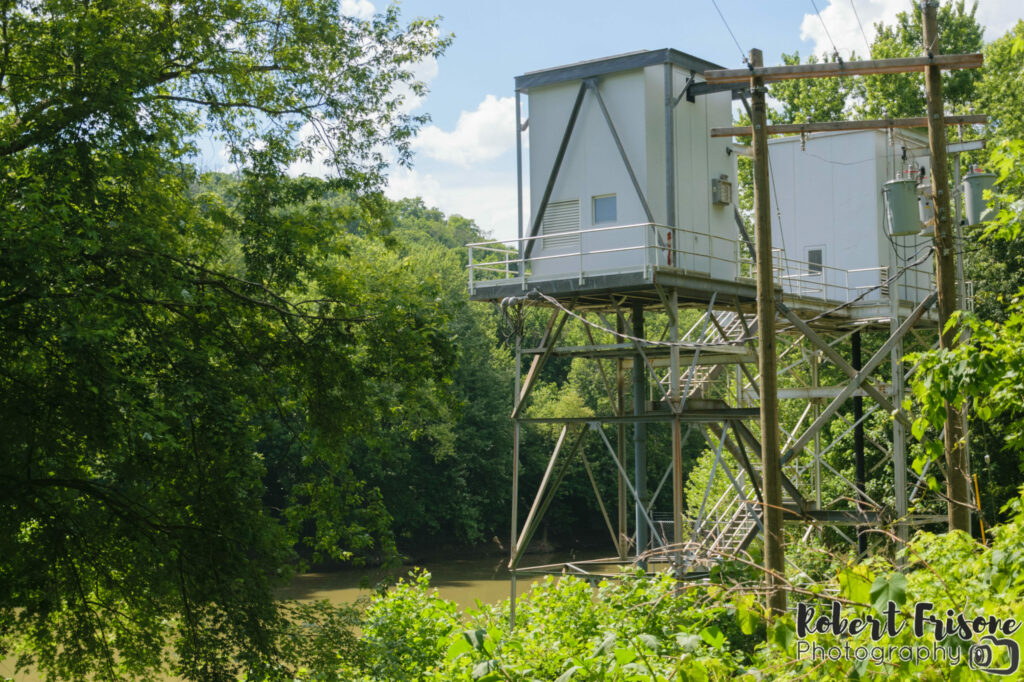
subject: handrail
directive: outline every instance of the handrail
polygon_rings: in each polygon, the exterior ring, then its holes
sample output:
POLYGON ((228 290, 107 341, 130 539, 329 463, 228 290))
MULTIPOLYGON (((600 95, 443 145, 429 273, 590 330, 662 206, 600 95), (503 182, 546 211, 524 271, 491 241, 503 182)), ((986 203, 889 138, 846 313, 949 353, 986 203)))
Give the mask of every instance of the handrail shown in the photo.
MULTIPOLYGON (((671 268, 686 274, 728 281, 751 281, 756 275, 756 266, 741 240, 650 222, 573 230, 552 235, 539 234, 510 240, 489 240, 468 244, 468 273, 471 292, 487 282, 507 281, 520 283, 525 291, 529 282, 560 277, 577 277, 581 284, 589 277, 610 272, 639 272, 650 278, 655 268, 671 268), (525 247, 537 239, 572 239, 569 250, 559 253, 541 252, 524 259, 525 247), (621 246, 594 243, 595 237, 615 232, 634 231, 621 246)), ((911 269, 899 280, 886 283, 886 266, 844 269, 787 257, 783 249, 774 248, 772 262, 774 276, 785 294, 845 303, 862 298, 867 291, 878 288, 882 299, 888 295, 882 288, 894 289, 901 298, 918 299, 934 290, 931 275, 924 269, 911 269)))

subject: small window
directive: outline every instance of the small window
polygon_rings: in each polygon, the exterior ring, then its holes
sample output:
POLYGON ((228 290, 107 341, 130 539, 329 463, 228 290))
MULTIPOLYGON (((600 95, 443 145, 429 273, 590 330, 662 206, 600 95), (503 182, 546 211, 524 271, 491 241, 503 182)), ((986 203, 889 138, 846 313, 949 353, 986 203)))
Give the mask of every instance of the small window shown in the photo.
POLYGON ((610 194, 611 195, 595 196, 593 199, 593 224, 609 223, 613 223, 617 221, 617 206, 616 195, 610 194))
POLYGON ((820 275, 823 271, 823 249, 819 247, 814 248, 808 248, 807 253, 808 272, 812 275, 820 275))

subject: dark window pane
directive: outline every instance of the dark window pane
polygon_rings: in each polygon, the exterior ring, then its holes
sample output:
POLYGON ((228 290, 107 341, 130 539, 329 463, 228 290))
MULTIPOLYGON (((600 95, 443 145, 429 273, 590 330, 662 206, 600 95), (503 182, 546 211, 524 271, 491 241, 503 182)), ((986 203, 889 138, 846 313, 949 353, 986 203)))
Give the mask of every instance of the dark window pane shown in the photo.
POLYGON ((821 274, 823 271, 823 250, 819 248, 814 249, 809 249, 807 253, 808 269, 810 274, 821 274))
POLYGON ((606 196, 594 197, 593 202, 593 220, 594 224, 615 222, 617 219, 617 204, 615 194, 606 196))

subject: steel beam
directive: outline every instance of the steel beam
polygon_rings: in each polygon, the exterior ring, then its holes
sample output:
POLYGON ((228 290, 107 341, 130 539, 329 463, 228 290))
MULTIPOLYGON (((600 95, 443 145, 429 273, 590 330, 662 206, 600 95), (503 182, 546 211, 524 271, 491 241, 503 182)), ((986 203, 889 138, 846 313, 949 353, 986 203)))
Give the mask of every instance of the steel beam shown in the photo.
POLYGON ((517 397, 511 417, 514 419, 518 418, 522 411, 524 402, 532 390, 546 361, 550 355, 566 321, 569 317, 568 313, 564 313, 559 317, 560 310, 556 309, 552 314, 541 345, 546 346, 547 351, 534 357, 524 383, 517 397))
MULTIPOLYGON (((858 371, 853 367, 828 343, 814 331, 782 302, 777 302, 776 307, 810 342, 824 353, 834 365, 852 379, 858 376, 858 371)), ((909 429, 911 422, 901 409, 894 405, 870 382, 864 381, 862 389, 904 425, 909 429)))
MULTIPOLYGON (((546 209, 556 181, 573 131, 577 120, 583 99, 587 88, 585 83, 581 83, 576 97, 558 150, 545 188, 538 206, 538 210, 531 228, 530 237, 538 236, 546 209)), ((529 258, 533 245, 536 240, 531 239, 526 245, 523 257, 529 258)))
POLYGON ((866 378, 870 376, 895 346, 936 300, 937 294, 933 293, 918 305, 907 319, 871 358, 860 372, 854 377, 844 390, 826 407, 815 421, 782 457, 782 465, 803 449, 814 435, 838 410, 841 406, 853 393, 856 389, 862 386, 866 378))
POLYGON ((620 417, 612 415, 582 417, 523 417, 519 419, 520 423, 555 424, 574 424, 596 422, 605 424, 658 423, 669 423, 678 416, 681 423, 691 423, 695 424, 719 422, 729 420, 756 419, 759 415, 759 408, 724 408, 720 409, 687 409, 677 414, 669 411, 661 412, 644 412, 640 414, 624 415, 620 417))
POLYGON ((594 94, 625 168, 649 223, 657 223, 650 209, 643 191, 640 185, 614 124, 608 111, 595 79, 589 79, 585 82, 594 94))
POLYGON ((619 542, 605 506, 599 489, 588 459, 585 454, 581 449, 580 453, 587 476, 591 484, 603 518, 611 536, 614 545, 618 551, 619 542))
MULTIPOLYGON (((637 490, 629 481, 624 468, 622 468, 615 456, 615 451, 604 432, 599 423, 594 422, 589 425, 592 430, 597 432, 605 444, 610 456, 624 478, 625 484, 636 501, 640 500, 637 490)), ((653 535, 658 536, 657 528, 647 511, 642 504, 638 507, 638 511, 641 517, 641 529, 646 523, 646 528, 649 528, 653 535)), ((639 557, 642 552, 638 551, 637 556, 639 557)), ((637 546, 639 549, 639 541, 637 546)), ((665 544, 662 539, 662 544, 665 544)))
MULTIPOLYGON (((835 385, 831 386, 820 386, 785 388, 778 389, 777 393, 779 400, 803 400, 832 399, 845 389, 845 385, 835 385)), ((870 396, 868 390, 861 388, 852 393, 854 397, 861 397, 870 396)), ((752 389, 744 391, 744 399, 756 399, 758 393, 752 389)), ((884 395, 892 389, 888 383, 880 386, 884 395)))
POLYGON ((523 527, 523 532, 519 539, 509 563, 508 568, 513 571, 517 566, 547 509, 573 458, 581 446, 587 429, 581 429, 572 448, 567 456, 563 458, 557 472, 553 474, 560 450, 566 436, 568 427, 564 427, 551 457, 529 513, 523 527))

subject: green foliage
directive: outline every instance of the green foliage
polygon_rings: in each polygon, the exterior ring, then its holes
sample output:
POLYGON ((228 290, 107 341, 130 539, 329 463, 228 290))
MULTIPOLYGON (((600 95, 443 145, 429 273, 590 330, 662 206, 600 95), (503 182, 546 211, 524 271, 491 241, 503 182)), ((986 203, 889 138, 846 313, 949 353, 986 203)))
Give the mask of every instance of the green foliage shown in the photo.
POLYGON ((998 134, 1007 138, 1024 139, 1024 20, 1019 22, 1004 35, 985 46, 985 65, 978 87, 977 109, 989 116, 990 126, 998 134))
MULTIPOLYGON (((805 123, 815 121, 833 121, 845 118, 849 98, 853 90, 854 82, 852 78, 824 78, 822 79, 795 79, 773 83, 770 88, 771 96, 782 104, 781 110, 772 109, 770 113, 771 122, 775 124, 805 123)), ((786 65, 796 65, 801 63, 799 52, 791 54, 782 54, 782 62, 786 65)), ((808 58, 806 63, 813 64, 819 62, 818 58, 812 54, 808 58)), ((826 56, 822 61, 829 62, 833 59, 826 56)))
POLYGON ((356 631, 361 622, 362 614, 355 606, 333 605, 326 600, 311 602, 290 602, 283 605, 282 631, 279 636, 280 660, 249 670, 245 679, 262 682, 273 682, 298 678, 314 682, 344 682, 349 680, 353 670, 369 665, 366 648, 356 631), (294 669, 287 663, 294 662, 294 669))
POLYGON ((887 604, 891 601, 899 607, 906 603, 906 595, 907 579, 902 573, 894 572, 887 576, 879 575, 872 584, 870 592, 871 605, 877 613, 884 614, 887 604))
POLYGON ((388 260, 373 239, 338 228, 358 223, 366 234, 382 233, 386 221, 380 191, 387 155, 408 162, 410 137, 422 120, 402 113, 403 93, 421 91, 410 70, 418 60, 440 54, 447 43, 430 20, 401 26, 395 8, 364 21, 342 16, 336 1, 161 3, 112 0, 103 2, 11 2, 0 7, 5 39, 0 61, 0 415, 7 427, 0 453, 6 508, 0 523, 0 648, 52 679, 132 679, 169 671, 189 679, 226 679, 243 667, 270 665, 281 655, 282 615, 271 590, 289 576, 300 535, 324 557, 396 553, 380 491, 357 474, 352 435, 383 427, 412 440, 451 441, 450 435, 432 430, 425 416, 453 408, 446 380, 457 358, 445 329, 453 313, 437 301, 438 284, 388 260), (237 170, 236 178, 200 177, 188 164, 199 135, 219 137, 237 170), (335 175, 331 181, 287 178, 290 164, 322 154, 335 175), (370 275, 372 259, 392 278, 378 282, 370 275), (338 201, 338 188, 354 191, 356 199, 338 201))
POLYGON ((457 609, 454 603, 443 600, 433 591, 428 590, 429 574, 422 571, 410 576, 412 580, 400 582, 381 598, 373 600, 365 612, 362 624, 363 634, 361 640, 366 650, 367 672, 372 679, 407 680, 428 679, 431 669, 442 660, 449 648, 447 638, 458 626, 457 609))
POLYGON ((518 602, 516 627, 510 634, 505 626, 508 609, 498 608, 468 614, 473 625, 488 633, 483 646, 471 652, 462 647, 449 649, 449 658, 462 667, 440 671, 437 679, 604 680, 731 679, 737 670, 737 654, 730 645, 725 630, 738 631, 734 615, 695 590, 676 592, 674 580, 666 575, 644 576, 639 574, 602 582, 596 590, 575 578, 546 578, 518 602), (476 675, 486 669, 491 677, 476 675))
MULTIPOLYGON (((860 102, 856 108, 864 118, 911 117, 925 115, 924 78, 921 73, 864 76, 857 91, 860 102)), ((950 0, 940 6, 937 15, 938 31, 942 54, 958 54, 980 52, 982 47, 983 29, 976 19, 977 1, 968 8, 965 0, 950 0)), ((920 56, 926 52, 923 39, 921 10, 916 2, 908 2, 908 10, 898 14, 892 26, 882 24, 876 25, 877 33, 871 47, 871 59, 881 59, 920 56)), ((978 71, 969 69, 942 73, 943 93, 948 111, 965 111, 972 105, 981 75, 978 71)))
MULTIPOLYGON (((937 350, 920 355, 920 367, 911 384, 914 395, 920 406, 920 413, 913 430, 915 437, 927 443, 923 459, 938 459, 943 451, 931 437, 945 422, 945 401, 958 406, 970 403, 975 421, 986 424, 986 454, 996 456, 997 465, 1015 480, 1024 467, 1020 454, 1024 441, 1024 413, 1021 409, 1020 396, 1024 390, 1021 375, 1024 360, 1024 288, 1014 295, 987 284, 988 296, 983 296, 981 314, 961 313, 952 321, 969 331, 970 336, 952 349, 937 350)), ((1024 208, 1024 180, 1019 165, 1024 156, 1024 141, 1008 139, 992 152, 993 167, 999 174, 996 193, 1000 208, 995 219, 985 226, 978 240, 990 258, 998 258, 996 265, 989 262, 990 278, 1006 269, 998 267, 998 262, 1007 263, 1019 256, 1019 239, 1024 208)), ((1016 272, 1006 272, 1005 280, 994 285, 1004 289, 1021 283, 1016 272)))
POLYGON ((684 489, 688 515, 695 519, 698 515, 706 497, 705 514, 709 511, 724 492, 732 488, 730 481, 722 470, 723 462, 731 466, 736 466, 728 460, 732 459, 727 451, 723 447, 719 455, 720 461, 715 466, 716 452, 710 449, 703 449, 686 479, 684 489), (710 478, 714 467, 714 479, 710 478))
POLYGON ((1021 166, 1021 162, 1024 158, 1024 139, 1007 139, 1000 142, 992 152, 989 163, 990 169, 998 175, 997 186, 993 196, 998 208, 995 216, 987 225, 983 233, 983 237, 999 239, 1003 242, 1016 242, 1024 228, 1024 170, 1021 166))
POLYGON ((947 401, 959 407, 968 399, 972 400, 974 414, 986 422, 1000 417, 1009 419, 1005 436, 1008 445, 1018 452, 1024 444, 1024 414, 1020 400, 1024 386, 1024 319, 1024 300, 1019 296, 1013 300, 1010 314, 1005 323, 984 322, 972 315, 961 315, 956 319, 972 332, 970 340, 950 350, 938 350, 921 357, 921 376, 912 383, 915 396, 921 404, 921 416, 915 424, 914 433, 920 440, 926 436, 925 425, 941 427, 945 420, 944 405, 947 401))
MULTIPOLYGON (((351 680, 706 680, 837 680, 884 675, 895 679, 980 680, 989 678, 969 665, 965 652, 973 641, 947 640, 943 646, 958 657, 906 660, 891 652, 885 661, 810 658, 805 647, 880 647, 880 652, 931 645, 931 626, 926 622, 924 638, 915 637, 911 623, 917 603, 929 601, 940 618, 948 607, 972 620, 977 615, 1024 622, 1024 496, 1007 505, 1012 520, 993 530, 993 543, 987 548, 960 532, 941 535, 919 532, 903 550, 900 568, 879 555, 856 565, 835 562, 824 579, 793 589, 790 600, 818 608, 818 615, 830 612, 833 598, 839 600, 846 625, 854 618, 881 617, 894 607, 898 632, 881 631, 881 640, 872 640, 870 628, 858 633, 800 632, 790 613, 767 622, 756 594, 738 585, 678 583, 668 574, 623 573, 617 580, 603 580, 595 587, 574 577, 545 578, 518 600, 515 628, 508 630, 508 603, 480 607, 462 614, 431 591, 423 574, 375 596, 353 623, 351 607, 340 608, 336 619, 326 618, 321 605, 307 607, 301 626, 312 646, 303 651, 310 661, 338 651, 345 663, 331 669, 351 680), (357 640, 346 634, 333 649, 329 642, 334 625, 343 622, 362 631, 357 640)), ((341 680, 307 666, 293 680, 341 680)), ((1009 664, 1003 653, 996 650, 995 668, 1009 664)), ((1019 631, 1012 637, 1019 643, 1024 637, 1019 631)))

